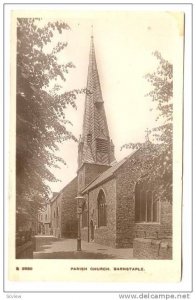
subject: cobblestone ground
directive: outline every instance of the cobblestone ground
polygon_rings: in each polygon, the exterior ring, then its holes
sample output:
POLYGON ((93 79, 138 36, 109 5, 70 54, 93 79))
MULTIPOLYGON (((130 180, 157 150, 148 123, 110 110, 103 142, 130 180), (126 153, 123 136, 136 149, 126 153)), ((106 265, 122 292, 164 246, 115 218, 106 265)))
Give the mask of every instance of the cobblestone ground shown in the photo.
POLYGON ((35 250, 33 254, 33 258, 38 259, 97 259, 133 259, 133 248, 122 249, 118 249, 109 247, 91 242, 82 241, 82 250, 77 252, 77 243, 76 239, 56 239, 55 237, 47 236, 49 237, 43 236, 36 236, 36 246, 35 250))

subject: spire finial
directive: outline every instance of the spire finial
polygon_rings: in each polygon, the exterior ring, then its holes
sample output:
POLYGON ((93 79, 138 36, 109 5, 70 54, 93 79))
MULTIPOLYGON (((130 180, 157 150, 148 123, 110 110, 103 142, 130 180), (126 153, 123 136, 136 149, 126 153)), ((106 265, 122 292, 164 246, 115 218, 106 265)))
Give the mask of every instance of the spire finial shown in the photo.
POLYGON ((91 38, 93 38, 93 25, 91 25, 91 38))
POLYGON ((145 131, 146 134, 145 139, 146 137, 146 142, 149 142, 149 134, 152 132, 147 128, 145 131))

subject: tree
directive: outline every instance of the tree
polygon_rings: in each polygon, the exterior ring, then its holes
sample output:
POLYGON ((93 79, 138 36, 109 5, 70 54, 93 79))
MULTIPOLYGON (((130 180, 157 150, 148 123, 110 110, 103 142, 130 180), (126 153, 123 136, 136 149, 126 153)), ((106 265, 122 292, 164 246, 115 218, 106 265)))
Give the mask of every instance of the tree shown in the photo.
POLYGON ((173 124, 172 126, 173 116, 173 105, 172 101, 173 97, 173 66, 168 61, 164 59, 158 51, 153 53, 158 60, 159 64, 157 69, 154 73, 145 75, 146 79, 150 82, 154 89, 145 96, 149 96, 153 99, 151 100, 156 103, 156 107, 158 114, 157 120, 161 118, 163 124, 153 129, 156 140, 160 142, 165 146, 167 150, 172 150, 173 124))
POLYGON ((156 51, 152 54, 158 59, 158 66, 155 72, 146 74, 145 77, 149 83, 154 87, 145 97, 150 97, 155 104, 158 115, 156 121, 160 121, 161 125, 151 129, 154 139, 154 143, 150 142, 148 136, 148 131, 145 143, 130 143, 123 146, 122 148, 130 148, 134 149, 143 148, 148 149, 147 151, 152 154, 152 159, 147 161, 148 165, 149 173, 149 179, 155 178, 158 180, 160 188, 159 193, 162 199, 172 201, 172 152, 173 130, 173 105, 172 101, 173 95, 173 67, 171 63, 164 59, 158 51, 156 51))
POLYGON ((49 187, 47 186, 46 181, 57 181, 54 175, 50 172, 49 167, 59 167, 58 162, 66 163, 62 159, 54 154, 58 147, 57 143, 70 139, 77 140, 68 129, 69 120, 65 119, 64 111, 69 104, 76 108, 75 101, 77 94, 82 91, 74 90, 61 93, 61 85, 52 83, 58 81, 65 82, 67 73, 75 66, 70 62, 63 64, 58 63, 58 54, 67 47, 67 43, 58 42, 55 46, 52 38, 59 35, 65 30, 70 30, 69 26, 63 22, 49 22, 45 25, 42 19, 34 18, 19 18, 17 21, 17 89, 16 93, 17 109, 16 132, 17 139, 16 144, 16 204, 17 212, 24 215, 28 215, 36 212, 43 203, 48 199, 51 192, 49 187), (50 45, 51 51, 48 50, 50 45))

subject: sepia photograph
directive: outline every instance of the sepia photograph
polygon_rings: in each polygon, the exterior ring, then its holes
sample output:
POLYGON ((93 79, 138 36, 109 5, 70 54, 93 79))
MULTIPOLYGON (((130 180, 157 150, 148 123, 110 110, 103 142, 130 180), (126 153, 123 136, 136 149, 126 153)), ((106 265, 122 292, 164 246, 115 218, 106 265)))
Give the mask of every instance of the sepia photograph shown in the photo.
POLYGON ((13 81, 12 94, 14 120, 12 133, 16 136, 12 139, 13 151, 12 193, 11 228, 12 236, 10 244, 12 264, 12 277, 19 281, 21 268, 33 270, 33 264, 69 264, 69 272, 79 271, 86 268, 87 274, 92 273, 92 269, 116 276, 118 272, 125 272, 128 280, 128 271, 138 273, 135 278, 140 278, 140 272, 147 278, 148 274, 145 263, 151 267, 155 264, 155 277, 160 267, 172 263, 173 275, 169 278, 163 273, 162 279, 179 280, 181 273, 181 224, 182 156, 183 51, 184 33, 184 12, 164 11, 86 11, 44 11, 40 12, 12 11, 12 39, 16 43, 11 50, 13 55, 11 72, 13 81))

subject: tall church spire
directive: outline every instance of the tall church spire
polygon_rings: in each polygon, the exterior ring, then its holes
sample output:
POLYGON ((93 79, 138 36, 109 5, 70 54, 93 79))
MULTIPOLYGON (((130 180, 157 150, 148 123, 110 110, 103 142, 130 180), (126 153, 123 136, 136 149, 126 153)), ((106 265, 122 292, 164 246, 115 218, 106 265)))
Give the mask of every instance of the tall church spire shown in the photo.
POLYGON ((97 164, 102 165, 110 165, 114 160, 114 148, 113 144, 110 140, 108 127, 105 112, 104 105, 101 88, 97 66, 94 43, 94 39, 92 34, 91 41, 89 59, 88 75, 87 80, 87 90, 85 102, 85 108, 83 124, 83 129, 82 136, 80 137, 78 153, 78 166, 79 168, 85 163, 97 164))

